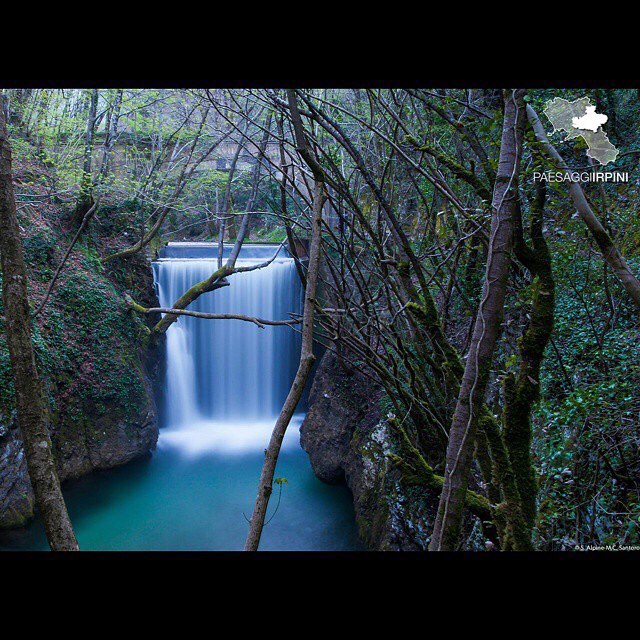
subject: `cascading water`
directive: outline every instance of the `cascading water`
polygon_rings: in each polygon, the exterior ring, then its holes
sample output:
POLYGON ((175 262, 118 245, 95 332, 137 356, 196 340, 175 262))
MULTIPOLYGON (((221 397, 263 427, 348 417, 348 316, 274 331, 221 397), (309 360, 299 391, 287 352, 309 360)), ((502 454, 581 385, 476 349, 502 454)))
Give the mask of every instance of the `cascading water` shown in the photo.
MULTIPOLYGON (((167 332, 167 365, 166 394, 167 403, 166 426, 172 426, 200 419, 221 420, 269 419, 278 415, 295 372, 299 355, 299 334, 284 326, 268 326, 262 329, 251 323, 235 320, 209 321, 182 315, 167 332)), ((191 310, 213 313, 232 313, 277 320, 288 320, 291 313, 301 313, 301 290, 293 259, 279 256, 268 267, 234 275, 230 279, 232 285, 201 296, 190 306, 191 310)), ((217 258, 162 258, 153 264, 160 305, 168 308, 193 285, 209 277, 217 267, 217 258)), ((248 247, 242 251, 236 265, 240 267, 259 265, 274 255, 274 247, 248 247), (245 250, 252 257, 245 257, 245 250)), ((178 250, 173 246, 171 253, 175 254, 178 250)), ((184 255, 190 251, 185 246, 184 255)))
MULTIPOLYGON (((268 326, 261 328, 252 323, 236 320, 208 320, 182 315, 167 331, 167 362, 164 401, 164 428, 159 446, 178 446, 188 453, 204 452, 209 449, 241 450, 254 445, 265 447, 265 437, 272 427, 285 399, 296 371, 300 348, 299 333, 286 326, 268 326)), ((286 320, 301 310, 301 289, 294 261, 281 252, 267 267, 230 276, 231 285, 200 296, 189 308, 196 311, 212 313, 232 313, 274 320, 286 320)), ((170 307, 190 287, 210 276, 217 269, 217 246, 206 243, 171 243, 154 264, 154 275, 161 307, 170 307)), ((236 267, 253 267, 272 258, 276 249, 272 246, 247 245, 242 249, 236 267)), ((225 246, 225 255, 231 249, 225 246)))
MULTIPOLYGON (((157 450, 149 457, 102 474, 96 474, 64 487, 65 497, 82 550, 241 550, 247 533, 245 514, 251 513, 265 450, 273 427, 295 373, 300 351, 299 333, 287 326, 258 326, 238 320, 209 320, 183 316, 166 331, 167 373, 160 404, 161 427, 157 450)), ((261 550, 347 550, 360 548, 348 489, 324 485, 314 476, 307 457, 299 445, 300 413, 289 427, 278 462, 277 475, 289 483, 274 492, 261 542, 261 550), (282 488, 281 502, 275 497, 282 488)), ((240 314, 280 321, 301 310, 301 288, 292 259, 282 254, 266 268, 230 276, 230 286, 203 295, 188 308, 207 312, 240 314)), ((210 243, 169 243, 153 266, 161 306, 170 307, 190 286, 210 275, 217 267, 217 246, 210 243)), ((0 535, 0 549, 47 549, 42 523, 36 521, 25 533, 0 535)), ((272 258, 276 246, 244 246, 237 266, 252 265, 272 258)))

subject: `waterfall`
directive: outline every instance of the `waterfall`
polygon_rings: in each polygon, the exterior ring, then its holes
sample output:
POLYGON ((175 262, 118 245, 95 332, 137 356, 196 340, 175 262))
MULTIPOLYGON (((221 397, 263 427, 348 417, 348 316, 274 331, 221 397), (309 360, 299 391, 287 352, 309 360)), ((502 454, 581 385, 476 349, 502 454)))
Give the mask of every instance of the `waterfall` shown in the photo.
MULTIPOLYGON (((218 551, 242 550, 247 531, 246 515, 251 513, 268 442, 298 365, 301 342, 299 332, 287 326, 258 326, 237 320, 209 320, 182 316, 167 329, 165 345, 167 366, 159 401, 160 434, 154 455, 65 486, 65 497, 83 550, 218 551)), ((315 477, 308 458, 298 443, 302 413, 295 415, 288 428, 278 461, 277 476, 288 480, 275 489, 261 543, 264 551, 360 550, 351 497, 347 487, 330 487, 315 477)), ((188 308, 205 312, 245 314, 276 320, 289 318, 289 312, 302 312, 302 288, 293 262, 285 252, 264 269, 231 275, 228 286, 203 295, 188 308)), ((217 269, 217 246, 211 243, 169 243, 153 266, 155 285, 162 307, 170 307, 189 287, 211 275, 217 269)), ((0 533, 0 549, 48 549, 43 523, 37 521, 13 540, 0 533)), ((255 265, 274 256, 275 247, 250 245, 243 247, 238 265, 255 265)))
MULTIPOLYGON (((181 316, 167 331, 167 361, 163 403, 162 430, 159 446, 178 446, 190 454, 213 449, 229 451, 260 450, 267 446, 268 436, 288 392, 297 368, 300 349, 299 333, 286 326, 266 326, 263 330, 254 324, 236 320, 210 320, 181 316)), ((276 320, 288 319, 290 312, 301 313, 302 291, 293 260, 282 251, 268 267, 228 277, 231 285, 202 295, 188 309, 213 313, 234 313, 276 320)), ((187 289, 211 275, 217 268, 217 245, 213 243, 168 243, 152 266, 161 307, 170 307, 187 289)), ((256 265, 272 257, 276 250, 275 246, 245 245, 241 251, 236 266, 256 265)), ((231 247, 225 246, 225 258, 231 247)))

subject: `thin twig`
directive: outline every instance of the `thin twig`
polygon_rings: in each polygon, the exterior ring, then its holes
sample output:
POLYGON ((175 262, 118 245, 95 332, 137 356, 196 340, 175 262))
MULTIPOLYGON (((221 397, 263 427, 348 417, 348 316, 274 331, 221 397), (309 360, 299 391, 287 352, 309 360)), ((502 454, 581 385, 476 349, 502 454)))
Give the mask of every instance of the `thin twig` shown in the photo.
POLYGON ((77 232, 67 250, 63 259, 59 265, 50 283, 44 298, 32 316, 34 318, 42 312, 47 303, 54 286, 69 256, 80 236, 93 216, 101 199, 98 198, 84 216, 80 226, 77 232))

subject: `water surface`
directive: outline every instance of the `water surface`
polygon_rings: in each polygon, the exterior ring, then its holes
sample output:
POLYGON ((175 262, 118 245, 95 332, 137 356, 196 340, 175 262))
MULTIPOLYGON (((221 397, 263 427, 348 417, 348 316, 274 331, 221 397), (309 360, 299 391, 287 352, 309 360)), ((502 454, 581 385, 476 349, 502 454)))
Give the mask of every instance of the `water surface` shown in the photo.
MULTIPOLYGON (((198 450, 182 445, 179 438, 172 441, 172 432, 163 430, 156 450, 149 457, 112 470, 96 473, 65 485, 64 492, 81 550, 158 550, 225 551, 242 549, 248 528, 244 515, 250 518, 263 458, 260 448, 254 446, 216 447, 218 436, 201 433, 194 436, 201 441, 198 450)), ((357 535, 350 493, 347 488, 325 485, 314 476, 305 452, 299 447, 297 425, 292 424, 279 460, 276 477, 286 477, 279 508, 263 533, 260 550, 356 550, 362 548, 357 535)), ((37 521, 26 529, 0 533, 0 550, 48 550, 43 526, 37 521)), ((277 503, 278 487, 274 487, 267 518, 273 514, 277 503)), ((235 425, 220 425, 222 431, 232 432, 235 425)), ((246 433, 239 438, 248 445, 252 437, 246 433)), ((264 424, 263 432, 266 437, 272 426, 264 424)), ((256 436, 259 430, 255 426, 249 430, 256 436)), ((216 424, 210 424, 211 431, 215 431, 216 424)))

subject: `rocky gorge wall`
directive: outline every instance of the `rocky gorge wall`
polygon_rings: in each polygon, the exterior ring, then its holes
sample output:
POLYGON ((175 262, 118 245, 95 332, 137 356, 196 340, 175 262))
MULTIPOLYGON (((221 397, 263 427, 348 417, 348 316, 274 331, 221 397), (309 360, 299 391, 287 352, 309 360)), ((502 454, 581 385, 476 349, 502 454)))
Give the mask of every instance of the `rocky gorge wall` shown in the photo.
MULTIPOLYGON (((123 297, 125 290, 146 306, 158 306, 149 259, 139 254, 123 265, 114 265, 107 270, 99 259, 96 244, 100 242, 100 226, 98 222, 76 246, 55 287, 46 308, 33 322, 33 338, 38 369, 49 405, 51 434, 60 480, 74 479, 98 469, 106 469, 123 464, 150 451, 155 446, 158 435, 158 423, 153 388, 161 369, 161 347, 148 350, 146 324, 128 309, 123 297)), ((0 529, 22 526, 34 515, 34 499, 29 480, 13 400, 14 393, 8 352, 4 338, 3 308, 0 301, 0 529)), ((29 274, 29 296, 33 308, 41 300, 72 236, 66 229, 68 217, 63 209, 39 202, 37 207, 22 207, 19 212, 25 258, 29 274)), ((24 193, 30 167, 18 166, 17 178, 24 193)))
POLYGON ((314 472, 320 480, 332 484, 345 483, 352 492, 356 517, 361 538, 370 550, 426 550, 436 511, 438 498, 423 487, 408 485, 389 456, 399 452, 399 444, 387 421, 382 409, 383 392, 375 382, 359 371, 347 372, 332 352, 326 351, 320 363, 309 395, 309 409, 301 429, 301 444, 309 456, 314 472))

